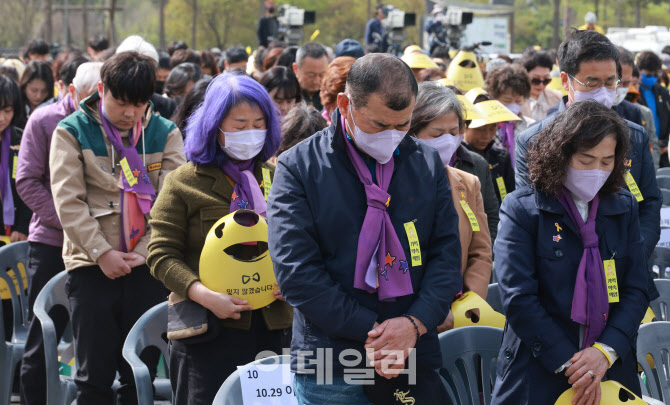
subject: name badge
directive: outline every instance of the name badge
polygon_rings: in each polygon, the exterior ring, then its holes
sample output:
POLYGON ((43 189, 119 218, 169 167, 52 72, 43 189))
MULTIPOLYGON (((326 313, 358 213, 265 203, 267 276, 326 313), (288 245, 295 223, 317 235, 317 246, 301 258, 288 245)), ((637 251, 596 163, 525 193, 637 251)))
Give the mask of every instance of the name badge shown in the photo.
POLYGON ((478 223, 477 219, 474 213, 471 209, 468 204, 466 200, 460 200, 460 203, 469 220, 471 227, 473 231, 480 231, 480 227, 478 223))
POLYGON ((16 179, 17 170, 18 160, 18 156, 14 156, 13 161, 12 178, 12 179, 16 179))
POLYGON ((644 200, 644 199, 640 190, 633 177, 630 173, 630 171, 627 171, 625 175, 625 181, 629 189, 629 190, 634 196, 638 202, 640 202, 644 200))
POLYGON ((411 256, 412 267, 420 266, 422 265, 421 250, 419 241, 415 226, 413 222, 409 222, 404 224, 404 225, 408 239, 411 256))
POLYGON ((618 283, 617 280, 615 262, 614 260, 603 260, 603 265, 605 273, 607 287, 608 299, 608 303, 618 303, 619 301, 618 283))
POLYGON ((501 197, 501 201, 506 197, 507 193, 504 181, 502 177, 498 177, 497 176, 496 181, 499 191, 500 197, 501 197))
POLYGON ((120 165, 128 183, 131 187, 137 184, 137 178, 134 176, 126 158, 124 158, 120 160, 120 165))
POLYGON ((266 168, 262 168, 263 183, 264 195, 266 201, 267 201, 269 193, 270 190, 272 185, 271 176, 270 170, 266 168))

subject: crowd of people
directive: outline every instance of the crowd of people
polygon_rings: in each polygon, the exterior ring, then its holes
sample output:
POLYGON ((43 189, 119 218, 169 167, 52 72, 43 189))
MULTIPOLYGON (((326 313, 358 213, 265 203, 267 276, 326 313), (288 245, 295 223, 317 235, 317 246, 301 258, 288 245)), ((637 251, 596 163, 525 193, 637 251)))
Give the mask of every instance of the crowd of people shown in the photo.
MULTIPOLYGON (((669 166, 670 98, 662 56, 648 50, 635 56, 592 28, 572 31, 556 50, 529 49, 516 61, 502 54, 485 64, 471 52, 454 53, 436 44, 427 52, 413 44, 399 57, 380 51, 382 7, 366 29, 366 45, 347 38, 332 48, 313 42, 291 47, 277 40, 274 6, 270 1, 258 27, 259 47, 250 54, 243 46, 197 51, 176 40, 162 51, 135 35, 113 48, 103 36, 92 37, 85 52, 71 47, 52 58, 50 45, 40 39, 30 42, 21 56, 0 61, 0 192, 4 230, 11 242, 29 241, 29 299, 31 322, 20 372, 21 403, 46 403, 45 361, 40 322, 31 313, 36 297, 49 280, 65 269, 77 366, 77 404, 138 403, 134 378, 120 351, 129 331, 141 315, 158 303, 168 301, 169 372, 175 404, 210 404, 227 376, 265 351, 291 350, 295 392, 300 404, 383 404, 402 386, 427 403, 450 403, 435 370, 442 365, 437 334, 455 328, 451 304, 468 291, 486 298, 494 267, 507 322, 493 386, 493 404, 550 404, 572 386, 576 391, 574 404, 600 404, 600 381, 611 378, 641 396, 635 355, 637 329, 651 301, 659 296, 646 265, 660 237, 661 192, 656 183, 656 169, 669 166), (215 223, 230 213, 245 227, 267 218, 268 243, 245 241, 222 253, 252 262, 269 250, 276 278, 271 305, 255 308, 242 298, 206 286, 199 277, 203 248, 215 223), (369 385, 352 383, 351 374, 367 365, 369 385), (418 382, 410 387, 405 373, 414 353, 418 382), (324 364, 330 368, 327 384, 321 380, 324 364), (323 360, 322 350, 330 349, 331 359, 323 360)), ((65 311, 51 313, 60 339, 70 317, 65 311)), ((142 357, 154 375, 160 354, 149 350, 142 357)), ((4 301, 5 329, 11 329, 11 303, 4 301)))

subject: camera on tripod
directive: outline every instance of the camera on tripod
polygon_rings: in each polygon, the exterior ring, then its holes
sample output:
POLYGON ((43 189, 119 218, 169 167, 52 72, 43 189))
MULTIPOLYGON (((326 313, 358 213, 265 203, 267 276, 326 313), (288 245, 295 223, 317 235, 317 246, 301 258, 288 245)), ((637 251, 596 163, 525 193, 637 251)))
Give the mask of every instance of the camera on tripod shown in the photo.
POLYGON ((279 39, 286 42, 289 46, 298 45, 302 42, 304 35, 303 26, 314 24, 316 20, 316 12, 298 8, 290 5, 280 5, 278 12, 277 20, 279 24, 279 39))

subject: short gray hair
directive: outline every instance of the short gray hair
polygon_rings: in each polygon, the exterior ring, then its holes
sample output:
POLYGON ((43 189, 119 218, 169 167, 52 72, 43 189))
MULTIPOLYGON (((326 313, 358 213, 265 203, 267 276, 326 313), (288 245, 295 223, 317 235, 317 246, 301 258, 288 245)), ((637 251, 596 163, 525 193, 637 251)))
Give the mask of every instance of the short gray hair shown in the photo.
POLYGON ((102 62, 87 62, 82 64, 77 68, 75 76, 72 82, 75 88, 77 94, 88 94, 95 91, 98 83, 101 79, 100 70, 103 64, 102 62))
POLYGON ((296 58, 295 62, 298 67, 302 65, 305 58, 310 57, 315 59, 319 59, 325 56, 328 60, 328 54, 326 49, 323 45, 314 42, 310 42, 303 45, 299 48, 296 54, 296 58))
POLYGON ((464 122, 462 108, 453 91, 433 81, 423 82, 418 85, 418 92, 415 104, 410 128, 408 133, 414 136, 432 121, 449 113, 453 112, 457 115, 459 123, 459 128, 464 128, 464 122))

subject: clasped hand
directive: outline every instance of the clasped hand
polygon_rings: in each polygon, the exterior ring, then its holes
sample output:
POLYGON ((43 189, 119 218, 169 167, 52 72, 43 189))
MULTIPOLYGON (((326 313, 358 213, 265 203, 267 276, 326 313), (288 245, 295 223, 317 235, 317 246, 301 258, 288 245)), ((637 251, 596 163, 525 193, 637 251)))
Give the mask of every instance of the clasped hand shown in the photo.
POLYGON ((575 354, 569 361, 573 364, 566 370, 565 374, 568 378, 568 381, 576 391, 572 401, 572 405, 596 405, 600 404, 601 396, 600 382, 608 369, 609 364, 607 359, 601 351, 593 347, 589 347, 575 354))
MULTIPOLYGON (((380 324, 375 323, 372 330, 368 333, 368 337, 365 343, 367 355, 373 366, 378 374, 388 379, 397 377, 404 368, 405 360, 418 341, 415 327, 409 319, 405 317, 398 317, 389 319, 380 324)), ((420 329, 425 329, 418 319, 414 318, 419 325, 420 329)))

